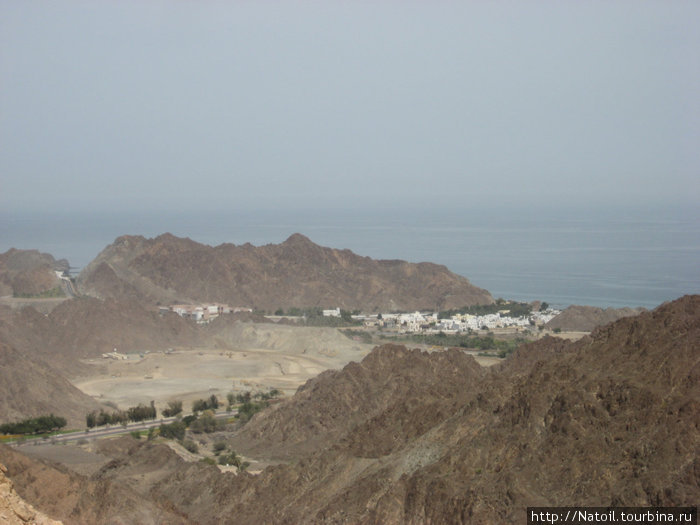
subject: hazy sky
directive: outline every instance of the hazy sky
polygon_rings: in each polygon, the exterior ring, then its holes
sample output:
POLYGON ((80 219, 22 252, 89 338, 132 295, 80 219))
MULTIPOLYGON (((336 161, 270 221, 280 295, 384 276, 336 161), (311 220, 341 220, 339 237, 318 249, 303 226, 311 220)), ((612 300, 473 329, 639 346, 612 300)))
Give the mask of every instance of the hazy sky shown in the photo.
POLYGON ((420 206, 559 201, 690 203, 700 200, 700 1, 407 2, 77 1, 45 2, 0 0, 0 207, 6 210, 59 209, 230 209, 374 206, 378 204, 420 206))

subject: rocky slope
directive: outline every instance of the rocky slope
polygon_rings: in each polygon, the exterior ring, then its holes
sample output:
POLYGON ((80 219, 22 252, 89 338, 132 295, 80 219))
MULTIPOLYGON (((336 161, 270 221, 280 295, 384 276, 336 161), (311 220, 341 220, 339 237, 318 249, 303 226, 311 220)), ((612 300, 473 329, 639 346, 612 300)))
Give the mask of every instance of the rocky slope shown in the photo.
POLYGON ((6 466, 6 476, 11 480, 18 495, 53 518, 72 525, 119 524, 136 523, 145 525, 168 524, 180 525, 191 522, 151 501, 146 495, 140 494, 123 483, 100 479, 92 479, 75 473, 59 465, 33 459, 0 444, 0 462, 6 466))
POLYGON ((199 330, 195 324, 174 314, 161 316, 153 309, 149 310, 137 302, 131 301, 100 300, 92 298, 79 298, 63 302, 47 315, 41 314, 31 307, 16 311, 0 306, 0 341, 6 341, 25 353, 43 359, 54 368, 67 371, 76 371, 78 359, 99 356, 116 348, 123 352, 164 349, 170 346, 194 344, 199 339, 199 330))
MULTIPOLYGON (((401 426, 410 425, 412 407, 425 406, 470 392, 485 373, 474 359, 458 350, 429 354, 395 345, 386 345, 377 348, 359 363, 350 363, 341 370, 326 371, 299 388, 294 397, 275 406, 255 418, 229 441, 234 449, 248 454, 270 458, 290 458, 333 445, 353 427, 366 426, 354 440, 356 449, 383 448, 376 437, 366 440, 364 435, 371 432, 380 433, 374 426, 375 418, 391 409, 401 412, 405 421, 401 426)), ((431 420, 440 412, 436 411, 431 414, 431 420)), ((391 439, 400 439, 395 432, 391 439)), ((383 426, 394 427, 384 421, 383 426)), ((426 420, 422 420, 421 425, 426 426, 426 420)))
MULTIPOLYGON (((326 430, 334 437, 329 441, 318 440, 316 452, 304 453, 293 463, 268 469, 258 477, 224 478, 214 471, 188 464, 179 478, 163 478, 150 489, 155 496, 171 503, 195 521, 212 523, 222 516, 236 516, 235 522, 446 523, 522 523, 527 505, 694 505, 700 495, 700 296, 686 297, 651 312, 618 321, 575 343, 548 338, 525 347, 505 363, 480 379, 464 373, 463 388, 454 388, 450 368, 441 363, 435 370, 445 370, 447 391, 424 398, 419 378, 391 374, 401 368, 399 355, 412 356, 408 351, 379 348, 366 361, 378 360, 373 367, 374 380, 354 381, 348 368, 345 382, 329 373, 306 385, 290 404, 296 411, 288 421, 275 412, 257 417, 246 431, 251 439, 271 439, 254 433, 255 428, 278 436, 278 443, 326 430), (382 398, 384 377, 407 383, 388 398, 382 398), (365 417, 357 418, 352 413, 373 397, 383 400, 369 406, 365 417), (219 503, 218 514, 202 510, 219 503), (199 502, 197 506, 181 503, 185 497, 199 502), (318 394, 305 401, 310 389, 318 394), (421 395, 409 396, 414 387, 421 395)), ((445 359, 440 353, 417 358, 426 361, 445 359)))
POLYGON ((625 317, 629 317, 637 315, 646 310, 643 308, 609 308, 605 309, 589 306, 572 305, 566 309, 546 324, 546 328, 553 329, 557 328, 568 331, 580 331, 589 332, 598 327, 612 322, 625 317))
MULTIPOLYGON (((483 372, 459 351, 424 353, 393 346, 377 348, 361 362, 310 380, 289 402, 257 415, 246 428, 229 438, 230 443, 252 454, 295 457, 288 463, 269 468, 259 475, 222 473, 212 465, 185 462, 165 446, 137 442, 116 453, 115 460, 93 477, 94 483, 130 483, 160 507, 196 523, 523 523, 527 505, 656 506, 695 505, 700 495, 700 296, 688 296, 645 313, 608 324, 575 343, 548 337, 523 347, 502 364, 483 372)), ((42 501, 38 492, 31 504, 42 501)))
POLYGON ((85 414, 99 408, 99 404, 76 388, 56 371, 43 362, 27 356, 8 345, 0 342, 0 385, 2 385, 2 394, 0 398, 0 422, 11 422, 53 413, 66 418, 71 427, 84 425, 85 414))
POLYGON ((404 310, 446 308, 494 302, 488 292, 474 286, 465 278, 452 273, 444 266, 428 263, 415 264, 397 260, 375 260, 357 255, 348 250, 340 250, 318 246, 302 235, 294 234, 283 243, 261 246, 224 244, 213 247, 165 234, 153 239, 134 236, 121 236, 82 271, 78 280, 79 289, 84 293, 98 297, 128 297, 156 303, 215 301, 267 310, 280 308, 319 306, 369 310, 404 310))
POLYGON ((0 254, 0 295, 33 296, 60 286, 60 280, 56 277, 54 270, 68 270, 68 262, 64 260, 55 260, 50 254, 42 253, 36 250, 19 250, 13 248, 4 253, 0 254))
POLYGON ((83 426, 85 414, 100 407, 93 399, 72 386, 66 378, 79 376, 86 368, 79 360, 86 357, 98 357, 104 352, 112 351, 115 347, 124 352, 163 349, 173 346, 190 344, 198 341, 199 333, 196 326, 174 314, 163 317, 134 303, 83 298, 64 301, 46 316, 29 307, 18 311, 0 305, 0 384, 2 388, 0 399, 0 422, 19 420, 52 412, 67 418, 70 426, 83 426))
POLYGON ((39 512, 21 498, 15 491, 11 480, 7 478, 5 474, 7 471, 6 467, 0 463, 0 523, 7 525, 24 525, 28 524, 39 525, 61 525, 61 522, 49 518, 44 514, 39 512))

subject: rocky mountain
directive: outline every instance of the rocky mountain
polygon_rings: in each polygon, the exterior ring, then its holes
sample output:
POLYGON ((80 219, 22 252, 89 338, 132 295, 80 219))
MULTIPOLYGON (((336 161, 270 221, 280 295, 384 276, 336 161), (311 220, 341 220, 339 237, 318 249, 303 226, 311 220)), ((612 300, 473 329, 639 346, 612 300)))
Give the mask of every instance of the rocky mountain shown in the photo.
POLYGON ((598 327, 612 322, 625 317, 635 316, 646 310, 643 308, 608 308, 604 309, 590 306, 571 305, 562 312, 546 324, 546 328, 553 329, 557 328, 568 331, 582 331, 589 332, 598 327))
MULTIPOLYGON (((285 449, 294 460, 264 470, 260 475, 222 473, 215 466, 184 461, 163 445, 136 441, 125 450, 112 450, 115 458, 91 479, 100 483, 130 483, 159 506, 190 522, 205 523, 523 523, 528 505, 653 506, 692 506, 700 499, 700 296, 688 296, 637 316, 620 319, 575 342, 548 337, 522 347, 505 362, 483 373, 460 351, 425 353, 394 346, 378 347, 360 363, 310 380, 292 399, 254 417, 249 426, 229 437, 229 442, 250 454, 284 456, 285 449)), ((42 509, 39 489, 29 501, 42 509)), ((26 483, 13 478, 19 491, 26 483)))
POLYGON ((282 243, 262 246, 224 244, 214 247, 165 234, 153 239, 136 236, 122 236, 106 248, 79 274, 78 285, 82 293, 102 298, 135 298, 152 303, 192 302, 213 301, 268 310, 280 308, 319 306, 372 311, 387 310, 441 309, 467 305, 492 303, 493 299, 488 292, 472 285, 466 278, 456 275, 443 266, 430 263, 410 263, 398 260, 375 260, 357 255, 350 251, 318 246, 302 234, 294 234, 282 243))
POLYGON ((0 462, 0 522, 6 525, 24 525, 28 523, 36 525, 61 525, 61 522, 49 518, 45 515, 37 511, 29 504, 16 494, 11 480, 6 477, 7 469, 0 462))
POLYGON ((101 300, 84 297, 63 302, 48 314, 42 314, 30 307, 17 311, 12 311, 6 307, 0 307, 0 341, 6 341, 26 354, 43 360, 55 369, 74 372, 79 371, 78 359, 96 357, 115 348, 123 352, 164 349, 171 346, 192 344, 198 340, 199 334, 197 326, 173 313, 163 316, 153 309, 148 309, 136 301, 101 300))
POLYGON ((173 346, 192 344, 200 338, 197 326, 174 314, 161 317, 157 312, 146 310, 141 304, 125 301, 102 301, 91 298, 66 300, 47 314, 43 314, 30 307, 16 310, 0 305, 0 383, 3 392, 0 398, 0 422, 19 420, 52 412, 67 418, 70 426, 84 426, 85 414, 100 407, 96 401, 76 388, 66 378, 79 377, 87 365, 81 364, 80 359, 99 356, 116 348, 123 352, 164 349, 173 346))
POLYGON ((56 277, 54 270, 64 271, 69 269, 68 262, 64 259, 56 260, 50 254, 42 253, 36 250, 19 250, 13 248, 4 253, 0 254, 0 295, 33 296, 46 292, 60 286, 60 280, 56 277))
POLYGON ((84 425, 85 414, 100 407, 98 403, 75 387, 57 372, 43 362, 27 356, 10 346, 0 342, 0 385, 2 385, 2 394, 0 398, 0 422, 20 421, 24 419, 53 413, 65 417, 71 425, 84 425))
MULTIPOLYGON (((458 350, 430 354, 396 345, 385 345, 376 349, 359 363, 353 362, 341 369, 326 371, 299 388, 293 399, 280 403, 257 417, 229 441, 234 449, 256 457, 276 459, 294 457, 333 445, 353 427, 366 427, 355 439, 354 448, 367 450, 385 447, 376 436, 366 439, 371 434, 381 433, 375 426, 377 419, 391 410, 401 414, 403 431, 419 420, 419 427, 426 427, 441 414, 436 405, 471 391, 484 374, 484 369, 471 357, 458 350), (412 408, 423 409, 427 406, 436 409, 427 417, 413 419, 412 408)), ((393 429, 394 425, 385 421, 380 425, 393 429)), ((395 433, 391 439, 399 439, 395 433)))
MULTIPOLYGON (((78 474, 60 465, 30 458, 4 445, 0 445, 0 463, 4 464, 7 478, 12 482, 16 494, 52 518, 59 520, 66 524, 80 525, 137 523, 142 524, 164 524, 183 525, 190 522, 177 514, 160 507, 147 496, 122 483, 96 477, 92 478, 78 474)), ((25 521, 19 523, 35 523, 25 521)))

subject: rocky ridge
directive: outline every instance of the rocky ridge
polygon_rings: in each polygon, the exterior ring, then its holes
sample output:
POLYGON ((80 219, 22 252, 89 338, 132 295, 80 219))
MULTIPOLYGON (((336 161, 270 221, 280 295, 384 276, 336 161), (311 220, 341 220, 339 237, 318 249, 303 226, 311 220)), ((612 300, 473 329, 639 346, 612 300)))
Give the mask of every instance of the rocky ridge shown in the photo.
POLYGON ((158 505, 192 522, 273 523, 523 523, 526 506, 588 505, 593 506, 694 506, 700 494, 700 296, 687 296, 649 312, 616 321, 573 343, 548 337, 520 348, 510 359, 486 372, 475 370, 461 351, 425 353, 394 346, 378 347, 360 363, 312 379, 282 406, 258 414, 243 430, 228 439, 239 448, 249 443, 249 453, 283 452, 286 445, 293 461, 266 469, 259 476, 227 474, 210 465, 183 462, 174 452, 160 445, 134 442, 97 475, 99 482, 131 480, 158 505), (299 445, 312 438, 312 448, 299 445))
POLYGON ((69 269, 68 260, 56 260, 52 255, 33 250, 19 250, 13 248, 4 253, 0 254, 0 295, 33 296, 60 286, 60 280, 56 277, 54 270, 64 271, 69 269))
POLYGON ((135 298, 152 303, 195 302, 212 301, 267 310, 281 308, 319 306, 370 311, 391 310, 440 309, 493 302, 491 295, 440 265, 429 263, 410 263, 398 260, 375 260, 357 255, 350 251, 318 246, 302 234, 294 234, 282 243, 262 246, 224 244, 213 247, 167 234, 152 239, 136 236, 119 237, 82 271, 78 279, 78 286, 82 293, 102 298, 135 298))
POLYGON ((646 311, 644 308, 602 308, 590 306, 571 305, 545 325, 550 329, 560 329, 568 331, 580 331, 589 332, 600 326, 610 323, 622 318, 634 316, 646 311))

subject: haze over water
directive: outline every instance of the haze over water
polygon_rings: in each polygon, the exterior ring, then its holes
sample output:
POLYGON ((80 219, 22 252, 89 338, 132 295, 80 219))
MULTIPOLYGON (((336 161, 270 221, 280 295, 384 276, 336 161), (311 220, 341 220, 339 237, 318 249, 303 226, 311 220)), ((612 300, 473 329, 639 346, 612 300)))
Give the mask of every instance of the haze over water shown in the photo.
POLYGON ((652 308, 663 302, 690 293, 700 293, 700 222, 694 210, 572 209, 526 210, 504 207, 495 209, 358 211, 325 210, 198 213, 53 214, 49 216, 33 213, 0 214, 0 252, 13 247, 38 249, 69 260, 74 267, 82 268, 119 235, 139 234, 151 237, 168 232, 214 246, 225 242, 262 244, 283 242, 292 233, 301 232, 318 244, 335 248, 348 248, 358 254, 377 258, 440 263, 491 292, 493 296, 526 301, 543 300, 555 305, 584 304, 604 307, 641 306, 652 308))
POLYGON ((129 233, 154 236, 167 231, 205 243, 278 243, 298 231, 319 244, 370 256, 442 263, 498 297, 605 306, 653 306, 684 294, 699 292, 700 112, 700 2, 689 0, 478 2, 220 2, 41 0, 0 4, 0 247, 38 248, 81 268, 117 236, 129 233))

